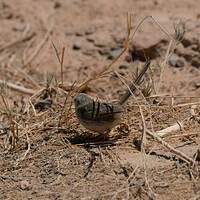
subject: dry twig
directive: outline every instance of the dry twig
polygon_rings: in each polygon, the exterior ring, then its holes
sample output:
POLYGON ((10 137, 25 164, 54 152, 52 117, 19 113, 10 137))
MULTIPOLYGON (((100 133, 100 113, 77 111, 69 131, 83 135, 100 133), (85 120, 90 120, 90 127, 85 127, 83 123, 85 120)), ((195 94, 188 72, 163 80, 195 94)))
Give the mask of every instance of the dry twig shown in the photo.
POLYGON ((177 150, 170 145, 161 138, 160 137, 155 135, 155 133, 152 133, 150 130, 146 129, 146 133, 158 142, 164 146, 176 155, 182 160, 188 163, 189 164, 195 164, 195 160, 194 160, 183 153, 181 151, 177 150))
POLYGON ((53 42, 52 40, 52 45, 55 51, 56 55, 56 56, 60 65, 61 80, 61 85, 62 87, 64 82, 63 71, 63 67, 64 59, 65 47, 62 48, 61 58, 59 55, 59 53, 54 43, 53 42))
POLYGON ((12 47, 18 45, 18 44, 29 40, 33 38, 33 37, 37 34, 33 33, 32 34, 24 36, 24 37, 17 39, 11 42, 0 48, 0 52, 4 51, 4 50, 12 47))
POLYGON ((142 138, 141 145, 141 151, 143 155, 143 160, 144 174, 145 184, 146 184, 148 188, 148 192, 147 193, 150 198, 151 196, 151 198, 156 196, 154 192, 152 190, 150 186, 147 174, 148 174, 147 171, 146 153, 145 151, 146 141, 146 125, 145 120, 142 109, 139 105, 139 107, 142 120, 143 128, 142 138))
POLYGON ((16 165, 16 166, 22 161, 25 159, 31 148, 30 138, 29 137, 27 132, 26 135, 27 143, 28 147, 22 158, 18 159, 16 165))
POLYGON ((32 95, 36 93, 36 91, 28 88, 26 88, 22 86, 17 85, 6 81, 0 80, 0 84, 6 84, 8 88, 9 88, 15 91, 30 95, 32 95))
POLYGON ((168 135, 172 132, 182 130, 184 126, 184 122, 182 121, 183 122, 178 122, 178 121, 173 125, 171 126, 156 132, 155 131, 155 136, 163 137, 168 135))

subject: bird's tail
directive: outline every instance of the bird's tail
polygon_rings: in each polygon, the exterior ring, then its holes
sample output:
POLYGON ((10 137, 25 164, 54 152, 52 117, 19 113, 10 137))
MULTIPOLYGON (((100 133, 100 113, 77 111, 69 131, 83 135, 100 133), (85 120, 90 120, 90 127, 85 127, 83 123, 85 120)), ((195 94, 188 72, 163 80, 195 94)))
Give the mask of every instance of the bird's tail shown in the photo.
POLYGON ((124 95, 123 94, 119 101, 119 104, 122 104, 120 105, 124 104, 131 95, 131 94, 135 92, 137 86, 140 85, 142 79, 144 75, 150 66, 150 60, 147 60, 144 65, 143 68, 139 74, 139 76, 138 74, 134 82, 135 83, 132 83, 126 91, 124 95), (130 91, 131 89, 131 93, 130 91))

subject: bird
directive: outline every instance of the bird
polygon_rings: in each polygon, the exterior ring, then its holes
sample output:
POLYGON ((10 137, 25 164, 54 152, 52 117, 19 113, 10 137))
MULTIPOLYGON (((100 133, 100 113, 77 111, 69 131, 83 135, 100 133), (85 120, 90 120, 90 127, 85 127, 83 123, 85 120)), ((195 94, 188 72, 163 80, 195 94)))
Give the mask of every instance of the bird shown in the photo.
POLYGON ((133 83, 129 85, 129 89, 128 87, 125 92, 118 101, 114 102, 98 101, 100 100, 96 99, 91 96, 84 93, 79 93, 74 97, 75 113, 81 125, 82 124, 88 130, 103 134, 103 133, 106 134, 110 132, 112 128, 119 124, 123 113, 124 113, 124 105, 127 101, 130 96, 135 92, 136 88, 142 81, 142 79, 144 75, 150 66, 150 62, 151 61, 147 60, 144 65, 142 69, 135 79, 133 83))

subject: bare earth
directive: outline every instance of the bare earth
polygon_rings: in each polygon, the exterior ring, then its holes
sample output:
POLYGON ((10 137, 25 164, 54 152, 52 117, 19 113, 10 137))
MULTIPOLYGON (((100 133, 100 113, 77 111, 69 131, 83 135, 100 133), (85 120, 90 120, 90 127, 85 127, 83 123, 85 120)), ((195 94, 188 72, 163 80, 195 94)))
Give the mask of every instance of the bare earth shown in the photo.
POLYGON ((187 199, 195 200, 200 199, 200 166, 198 161, 194 164, 189 163, 176 155, 157 141, 146 135, 145 153, 140 151, 142 119, 142 113, 147 128, 156 131, 169 127, 178 122, 184 122, 182 129, 171 132, 162 139, 194 161, 200 140, 200 4, 195 0, 101 0, 0 0, 0 79, 29 89, 28 92, 16 91, 8 85, 8 90, 1 80, 0 145, 0 199, 89 199, 172 199, 176 200, 187 199), (152 60, 151 70, 145 80, 151 82, 151 96, 145 100, 139 91, 137 98, 130 97, 122 122, 110 133, 110 137, 105 141, 96 133, 92 133, 83 128, 78 122, 74 114, 74 106, 70 107, 72 99, 69 93, 72 85, 79 84, 98 73, 115 59, 123 49, 123 43, 127 35, 127 29, 126 16, 127 12, 132 13, 132 31, 134 31, 138 23, 147 16, 153 16, 156 22, 149 17, 141 25, 130 43, 130 49, 112 66, 111 71, 106 77, 92 81, 84 91, 88 94, 107 100, 116 100, 126 87, 120 80, 114 71, 121 75, 121 79, 130 82, 137 67, 141 67, 145 60, 145 56, 152 60), (161 64, 165 59, 170 42, 174 34, 174 25, 181 21, 185 24, 185 35, 172 54, 163 68, 161 64), (62 89, 57 86, 61 81, 60 65, 52 41, 61 56, 62 47, 65 47, 63 70, 64 85, 62 89), (51 100, 49 104, 41 104, 41 99, 46 101, 47 96, 51 100), (165 32, 160 30, 157 21, 165 32), (6 132, 4 125, 9 127, 6 132), (53 76, 53 81, 48 80, 53 76), (50 87, 46 85, 51 82, 50 87))

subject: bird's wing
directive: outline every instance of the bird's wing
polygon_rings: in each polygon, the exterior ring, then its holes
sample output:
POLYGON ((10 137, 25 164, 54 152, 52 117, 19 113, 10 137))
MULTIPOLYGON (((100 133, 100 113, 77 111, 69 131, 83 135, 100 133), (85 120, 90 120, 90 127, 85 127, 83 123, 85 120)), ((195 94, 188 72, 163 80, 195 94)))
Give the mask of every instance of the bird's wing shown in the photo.
POLYGON ((92 120, 99 121, 97 120, 108 121, 112 121, 114 120, 117 113, 122 113, 123 111, 123 110, 122 106, 118 105, 119 104, 106 103, 95 101, 91 102, 93 103, 89 103, 79 108, 79 113, 80 111, 82 113, 82 117, 88 120, 92 120))

